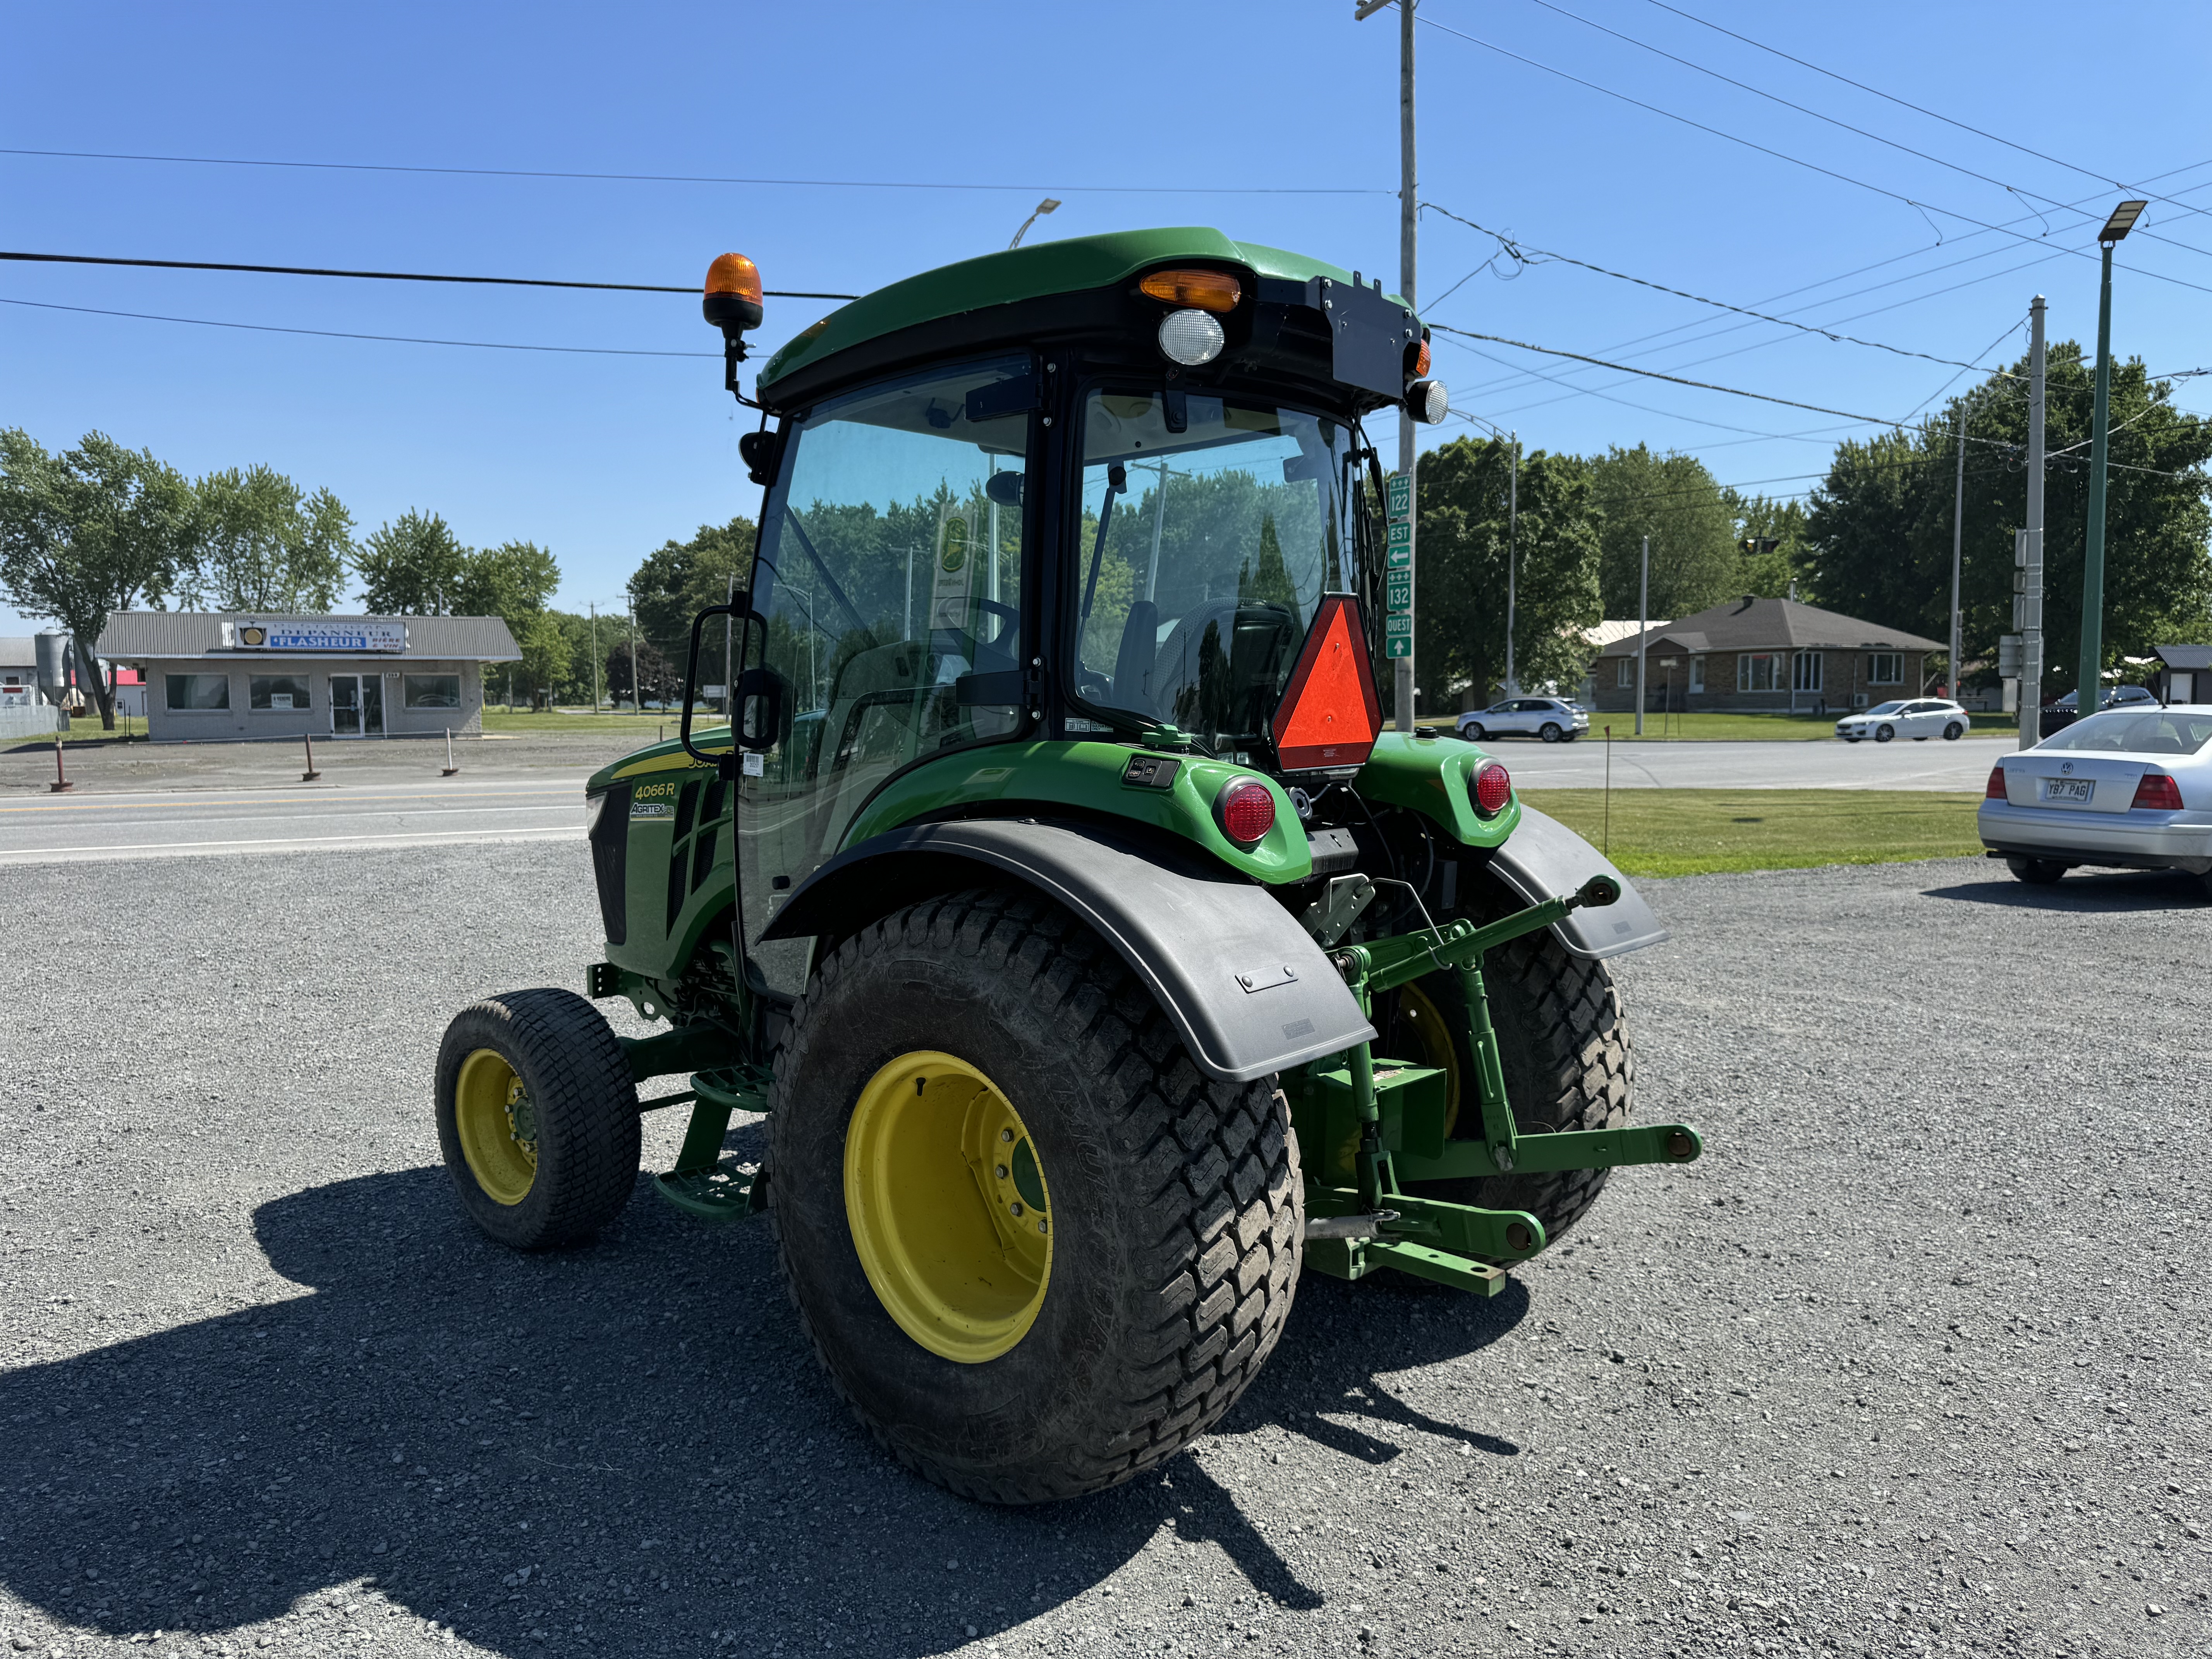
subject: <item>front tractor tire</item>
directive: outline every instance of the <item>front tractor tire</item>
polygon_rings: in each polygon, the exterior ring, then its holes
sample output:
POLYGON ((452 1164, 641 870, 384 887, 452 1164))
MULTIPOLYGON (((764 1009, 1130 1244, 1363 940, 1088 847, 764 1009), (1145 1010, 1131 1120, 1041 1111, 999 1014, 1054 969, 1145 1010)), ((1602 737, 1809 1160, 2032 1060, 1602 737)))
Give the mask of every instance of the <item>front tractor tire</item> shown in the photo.
MULTIPOLYGON (((1603 962, 1575 957, 1547 929, 1510 942, 1486 957, 1483 978, 1517 1135, 1619 1127, 1626 1122, 1632 1103, 1634 1056, 1617 988, 1603 962)), ((1414 981, 1401 991, 1384 1035, 1393 1050, 1446 1072, 1449 1134, 1454 1139, 1480 1139, 1482 1133, 1466 1008, 1453 975, 1437 973, 1414 981)), ((1533 1213, 1554 1243, 1585 1214, 1604 1188, 1609 1171, 1602 1169, 1514 1175, 1416 1183, 1415 1191, 1453 1202, 1533 1213)))
POLYGON ((1058 905, 1022 890, 984 888, 930 899, 877 921, 825 954, 797 1006, 776 1069, 769 1131, 769 1206, 789 1292, 824 1367, 859 1419, 900 1462, 954 1492, 988 1502, 1024 1504, 1071 1497, 1121 1483, 1169 1457, 1216 1422, 1256 1376, 1283 1330, 1303 1259, 1304 1193, 1285 1105, 1272 1080, 1219 1084, 1196 1069, 1164 1012, 1110 947, 1058 905))
POLYGON ((496 1242, 520 1249, 542 1249, 588 1237, 613 1219, 631 1196, 641 1162, 641 1132, 633 1073, 607 1020, 590 1002, 567 990, 538 988, 481 1001, 457 1013, 441 1042, 435 1073, 435 1109, 441 1152, 464 1208, 480 1230, 496 1242))

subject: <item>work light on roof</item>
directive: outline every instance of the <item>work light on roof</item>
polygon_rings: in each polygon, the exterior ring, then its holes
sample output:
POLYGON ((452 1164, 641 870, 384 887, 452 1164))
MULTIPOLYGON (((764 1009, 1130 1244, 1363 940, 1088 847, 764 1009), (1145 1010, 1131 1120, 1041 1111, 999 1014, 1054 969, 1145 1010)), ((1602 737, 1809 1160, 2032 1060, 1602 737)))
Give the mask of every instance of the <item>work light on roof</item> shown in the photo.
POLYGON ((1429 424, 1441 423, 1449 411, 1449 392, 1443 382, 1431 379, 1415 381, 1407 391, 1407 410, 1415 420, 1429 424))
POLYGON ((1158 342, 1164 356, 1176 363, 1194 368, 1212 362, 1223 349, 1226 337, 1219 320, 1202 309, 1185 308, 1169 313, 1160 325, 1158 342))

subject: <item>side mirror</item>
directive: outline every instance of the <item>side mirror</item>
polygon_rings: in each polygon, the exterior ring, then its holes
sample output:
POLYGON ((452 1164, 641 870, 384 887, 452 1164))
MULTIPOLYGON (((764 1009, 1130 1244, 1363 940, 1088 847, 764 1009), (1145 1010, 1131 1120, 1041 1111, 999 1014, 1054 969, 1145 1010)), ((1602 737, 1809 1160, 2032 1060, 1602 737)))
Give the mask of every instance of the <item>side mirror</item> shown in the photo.
POLYGON ((774 484, 784 448, 784 434, 781 430, 763 428, 740 435, 738 441, 739 456, 748 467, 748 476, 754 483, 765 487, 774 484))
POLYGON ((734 745, 732 753, 716 757, 701 750, 692 742, 691 731, 695 693, 698 685, 698 663, 702 627, 708 619, 720 615, 748 627, 757 616, 748 599, 741 598, 722 605, 707 606, 694 617, 684 683, 679 738, 684 750, 701 764, 717 768, 719 775, 726 779, 735 776, 734 745))
POLYGON ((784 682, 781 676, 763 666, 744 671, 737 683, 733 702, 732 738, 738 748, 757 753, 774 748, 781 737, 784 722, 784 682))
POLYGON ((1018 471, 993 473, 987 481, 984 492, 988 499, 1002 506, 1020 507, 1023 499, 1024 474, 1018 471))

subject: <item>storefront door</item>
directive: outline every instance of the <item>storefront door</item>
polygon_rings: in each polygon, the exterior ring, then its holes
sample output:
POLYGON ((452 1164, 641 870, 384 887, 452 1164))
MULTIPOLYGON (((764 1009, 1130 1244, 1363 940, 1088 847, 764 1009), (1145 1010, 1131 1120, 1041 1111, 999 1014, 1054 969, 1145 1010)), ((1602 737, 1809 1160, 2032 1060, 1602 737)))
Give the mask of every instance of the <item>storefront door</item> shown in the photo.
POLYGON ((384 735, 382 678, 380 674, 353 675, 335 673, 330 679, 332 732, 337 738, 384 735))

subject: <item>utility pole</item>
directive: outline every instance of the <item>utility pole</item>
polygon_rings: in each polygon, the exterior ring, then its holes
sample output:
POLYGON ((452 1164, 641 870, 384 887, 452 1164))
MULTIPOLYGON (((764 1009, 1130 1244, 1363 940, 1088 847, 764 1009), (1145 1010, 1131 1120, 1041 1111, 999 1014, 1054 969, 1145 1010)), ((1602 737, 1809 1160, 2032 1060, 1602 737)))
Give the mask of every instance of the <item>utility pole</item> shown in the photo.
MULTIPOLYGON (((1401 17, 1401 154, 1400 295, 1407 308, 1417 310, 1416 276, 1418 199, 1416 191, 1414 0, 1396 0, 1401 17)), ((1398 469, 1407 480, 1409 514, 1405 571, 1409 598, 1407 615, 1411 618, 1414 563, 1413 538, 1418 518, 1415 424, 1408 407, 1401 405, 1398 436, 1398 469)), ((1394 684, 1396 729, 1407 733, 1415 729, 1415 662, 1410 634, 1405 655, 1396 658, 1394 684)), ((1354 21, 1363 21, 1388 7, 1393 0, 1356 0, 1354 21)))
POLYGON ((1520 690, 1516 672, 1515 636, 1516 599, 1517 481, 1518 444, 1516 432, 1510 434, 1509 507, 1509 558, 1504 695, 1517 697, 1520 690))
POLYGON ((593 601, 589 606, 591 620, 592 659, 593 713, 599 712, 601 695, 601 659, 597 642, 596 616, 596 605, 593 601))
POLYGON ((2015 620, 2021 640, 2017 696, 2021 749, 2031 748, 2040 739, 2041 684, 2044 672, 2042 631, 2045 420, 2045 300, 2037 294, 2031 305, 2029 422, 2027 468, 2026 528, 2021 558, 2021 595, 2015 620))
POLYGON ((1649 537, 1647 533, 1642 538, 1641 574, 1639 609, 1639 629, 1637 655, 1635 732, 1640 738, 1644 733, 1646 678, 1649 599, 1649 537))
POLYGON ((634 713, 641 714, 642 707, 634 598, 629 617, 631 651, 631 672, 634 713))
POLYGON ((1954 540, 1948 644, 1950 695, 1953 701, 1959 701, 1961 690, 1960 669, 1961 645, 1960 590, 1961 580, 1964 468, 1966 416, 1968 398, 1961 398, 1956 425, 1957 462, 1954 490, 1954 540))
POLYGON ((2147 202, 2120 203, 2100 231, 2101 269, 2097 364, 2094 396, 2092 453, 2084 556, 2081 665, 2076 690, 2077 718, 2086 718, 2101 707, 2101 628, 2104 590, 2105 518, 2108 448, 2111 355, 2112 263, 2113 248, 2129 232, 2147 202))

